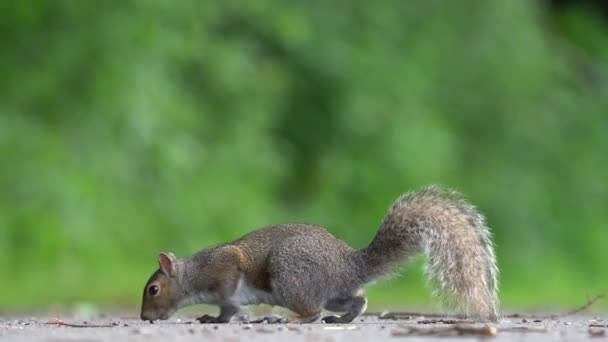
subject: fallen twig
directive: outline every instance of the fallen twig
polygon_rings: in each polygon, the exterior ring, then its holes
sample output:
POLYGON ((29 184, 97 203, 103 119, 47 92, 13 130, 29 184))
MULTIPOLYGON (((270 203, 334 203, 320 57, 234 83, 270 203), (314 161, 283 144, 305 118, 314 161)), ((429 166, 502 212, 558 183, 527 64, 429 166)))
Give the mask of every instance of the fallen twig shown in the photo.
POLYGON ((411 317, 409 318, 417 318, 423 317, 428 318, 443 318, 448 317, 461 318, 465 317, 461 315, 451 315, 436 313, 409 312, 393 312, 385 311, 383 312, 368 312, 363 315, 366 316, 376 316, 380 319, 395 319, 411 317))
POLYGON ((476 323, 472 321, 463 320, 447 319, 432 319, 430 320, 420 320, 416 322, 419 324, 449 324, 447 325, 456 324, 467 324, 476 323))
MULTIPOLYGON (((419 323, 427 324, 432 323, 440 323, 451 324, 458 323, 467 317, 466 316, 460 315, 450 315, 435 313, 409 312, 393 312, 386 311, 382 312, 368 312, 363 315, 368 316, 376 316, 381 320, 395 320, 404 319, 409 320, 422 317, 427 318, 437 318, 437 320, 425 320, 419 323), (448 317, 451 319, 444 319, 448 317)), ((532 319, 556 319, 576 314, 587 309, 606 296, 605 294, 599 294, 590 299, 583 305, 570 311, 561 314, 543 315, 524 315, 519 313, 515 313, 501 316, 505 318, 519 318, 526 317, 532 319)))
POLYGON ((561 317, 572 315, 578 313, 587 309, 597 302, 599 300, 604 298, 606 294, 598 294, 600 295, 596 295, 593 299, 588 300, 588 302, 580 307, 565 313, 564 313, 558 316, 561 317))
POLYGON ((542 326, 515 326, 517 327, 502 328, 501 331, 510 332, 528 332, 541 333, 545 333, 548 331, 546 327, 542 326))
POLYGON ((90 324, 86 323, 82 324, 72 323, 68 323, 58 318, 53 318, 48 320, 45 324, 51 325, 55 325, 71 327, 76 328, 109 328, 114 327, 118 325, 117 323, 105 324, 90 324))
POLYGON ((579 307, 564 313, 559 314, 545 315, 523 315, 519 313, 515 313, 502 316, 505 318, 518 318, 525 317, 533 319, 556 319, 565 317, 573 315, 581 312, 587 309, 606 296, 605 294, 599 294, 594 297, 590 299, 583 305, 579 307))
POLYGON ((462 315, 451 315, 432 313, 403 312, 390 312, 386 311, 381 313, 371 313, 370 316, 377 316, 379 320, 427 320, 427 317, 431 321, 439 321, 443 320, 448 321, 461 321, 467 318, 462 315))

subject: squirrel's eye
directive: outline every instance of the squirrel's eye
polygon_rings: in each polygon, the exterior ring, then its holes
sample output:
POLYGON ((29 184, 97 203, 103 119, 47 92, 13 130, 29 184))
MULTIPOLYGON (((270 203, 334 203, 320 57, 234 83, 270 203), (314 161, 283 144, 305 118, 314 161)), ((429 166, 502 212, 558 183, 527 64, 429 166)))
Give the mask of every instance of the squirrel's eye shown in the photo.
POLYGON ((149 295, 154 296, 159 293, 159 287, 157 285, 153 285, 149 287, 148 290, 149 295))

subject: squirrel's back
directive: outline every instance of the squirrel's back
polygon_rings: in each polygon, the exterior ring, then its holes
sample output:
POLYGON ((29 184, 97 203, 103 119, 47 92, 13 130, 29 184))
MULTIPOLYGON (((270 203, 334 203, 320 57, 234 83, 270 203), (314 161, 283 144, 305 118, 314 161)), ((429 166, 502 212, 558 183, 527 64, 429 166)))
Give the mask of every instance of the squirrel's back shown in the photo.
MULTIPOLYGON (((340 252, 350 252, 354 250, 345 243, 334 236, 324 228, 316 225, 292 223, 286 224, 278 224, 262 228, 247 234, 230 244, 237 246, 247 252, 248 256, 255 259, 258 264, 265 262, 267 258, 281 246, 287 245, 310 244, 311 240, 315 242, 315 246, 321 248, 322 245, 327 245, 331 251, 340 252)), ((314 253, 318 253, 317 248, 307 252, 314 253)))

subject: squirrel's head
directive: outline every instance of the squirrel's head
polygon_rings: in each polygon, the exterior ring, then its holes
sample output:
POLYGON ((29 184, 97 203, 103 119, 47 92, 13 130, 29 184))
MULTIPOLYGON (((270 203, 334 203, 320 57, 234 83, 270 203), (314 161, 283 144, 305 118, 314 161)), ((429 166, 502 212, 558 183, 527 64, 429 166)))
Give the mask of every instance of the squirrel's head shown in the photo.
POLYGON ((158 258, 159 268, 149 279, 144 289, 143 296, 141 314, 141 319, 151 321, 159 319, 164 320, 168 319, 178 308, 178 304, 181 297, 181 291, 179 286, 177 274, 179 265, 176 257, 171 253, 161 253, 158 258))

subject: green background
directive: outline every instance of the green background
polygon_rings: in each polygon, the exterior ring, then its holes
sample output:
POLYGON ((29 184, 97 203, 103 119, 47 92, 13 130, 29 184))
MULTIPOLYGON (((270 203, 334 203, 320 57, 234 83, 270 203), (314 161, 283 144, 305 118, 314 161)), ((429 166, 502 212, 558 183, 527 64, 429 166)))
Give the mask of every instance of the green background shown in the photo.
MULTIPOLYGON (((184 257, 206 246, 232 240, 258 227, 281 222, 319 223, 357 248, 370 242, 390 204, 401 193, 433 183, 460 190, 485 214, 494 233, 501 272, 501 299, 507 309, 562 308, 584 302, 586 295, 608 291, 608 181, 608 12, 601 1, 468 0, 464 1, 249 1, 21 1, 0 4, 0 309, 69 308, 87 303, 102 308, 121 307, 137 311, 144 282, 156 267, 156 254, 167 250, 184 257)), ((370 289, 370 307, 436 308, 417 261, 397 278, 370 289)))

